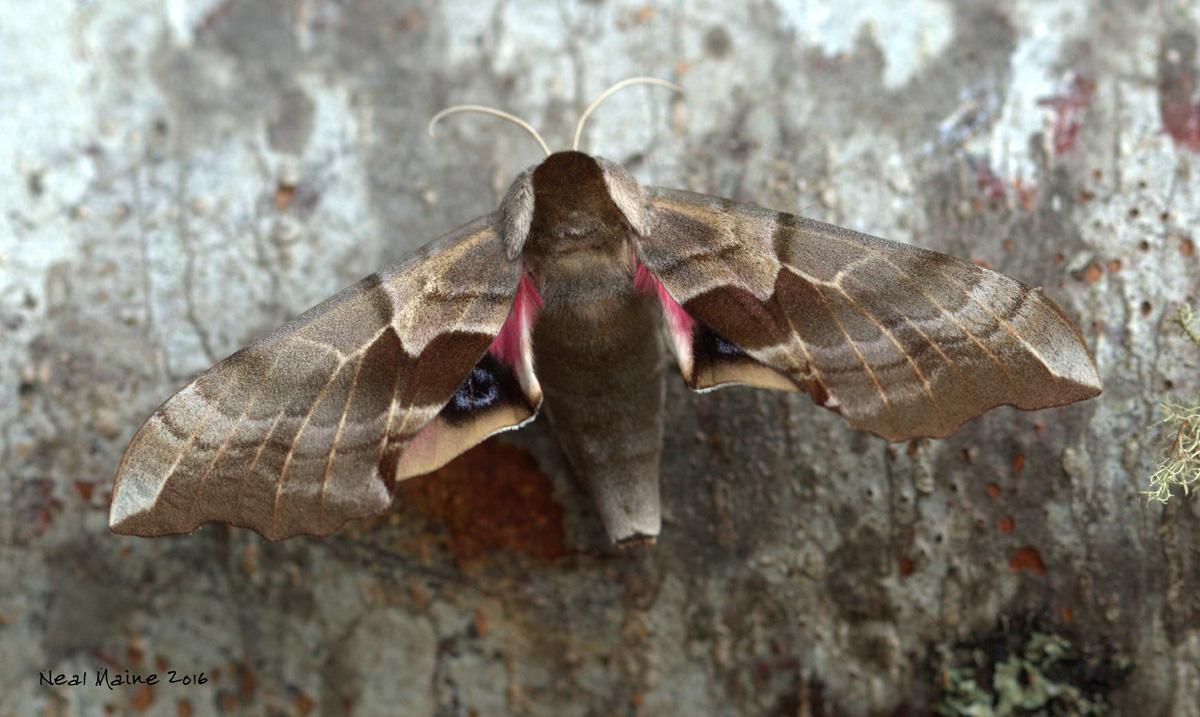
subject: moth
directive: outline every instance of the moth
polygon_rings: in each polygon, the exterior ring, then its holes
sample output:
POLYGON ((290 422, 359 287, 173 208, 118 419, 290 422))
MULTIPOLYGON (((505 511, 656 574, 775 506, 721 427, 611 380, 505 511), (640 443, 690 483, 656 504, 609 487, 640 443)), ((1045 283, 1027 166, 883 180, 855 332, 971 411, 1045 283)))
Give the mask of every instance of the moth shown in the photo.
MULTIPOLYGON (((164 403, 135 434, 116 475, 109 525, 116 533, 153 536, 188 532, 215 520, 253 529, 269 540, 332 532, 348 520, 387 511, 399 481, 434 470, 492 434, 525 425, 543 409, 571 466, 589 487, 608 535, 618 545, 652 541, 660 533, 659 472, 664 430, 665 342, 689 388, 699 392, 733 383, 806 393, 819 405, 842 414, 854 427, 893 441, 949 435, 964 422, 1002 404, 1032 411, 1095 397, 1102 389, 1092 357, 1079 329, 1042 291, 964 260, 785 213, 690 192, 641 186, 623 167, 573 149, 552 153, 534 132, 548 157, 517 176, 496 211, 460 227, 332 297, 212 367, 164 403)), ((626 84, 655 81, 636 78, 616 85, 589 107, 576 129, 602 99, 626 84)))

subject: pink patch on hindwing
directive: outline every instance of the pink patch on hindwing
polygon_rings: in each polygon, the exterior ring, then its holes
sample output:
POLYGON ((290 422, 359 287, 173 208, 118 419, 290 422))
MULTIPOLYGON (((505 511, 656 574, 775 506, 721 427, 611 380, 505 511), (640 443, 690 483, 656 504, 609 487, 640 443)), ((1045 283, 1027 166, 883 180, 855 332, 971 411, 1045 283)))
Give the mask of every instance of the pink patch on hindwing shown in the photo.
POLYGON ((543 303, 540 295, 527 274, 522 274, 510 312, 501 329, 489 347, 489 352, 511 367, 522 367, 522 355, 527 350, 534 320, 543 303))
POLYGON ((634 282, 636 289, 658 300, 663 310, 672 340, 676 347, 681 348, 685 347, 690 351, 693 328, 696 322, 670 295, 662 284, 644 265, 639 263, 634 282))

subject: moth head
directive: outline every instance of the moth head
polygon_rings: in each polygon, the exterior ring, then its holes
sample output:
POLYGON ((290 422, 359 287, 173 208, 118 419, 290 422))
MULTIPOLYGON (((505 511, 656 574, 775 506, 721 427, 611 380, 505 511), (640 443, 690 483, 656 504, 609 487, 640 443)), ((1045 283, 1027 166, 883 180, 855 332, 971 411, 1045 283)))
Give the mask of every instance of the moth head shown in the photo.
POLYGON ((649 234, 649 205, 645 190, 623 167, 611 161, 572 150, 552 154, 541 164, 523 171, 509 187, 500 206, 504 241, 508 257, 514 261, 522 253, 532 228, 553 234, 563 231, 570 233, 585 233, 594 222, 614 223, 622 221, 643 237, 649 234))
POLYGON ((584 125, 591 113, 607 98, 622 88, 638 84, 659 85, 682 92, 682 88, 672 83, 653 78, 635 77, 617 83, 604 92, 585 109, 577 124, 571 151, 551 153, 543 138, 526 122, 501 110, 473 105, 459 105, 442 110, 431 119, 428 130, 431 137, 435 136, 434 127, 441 118, 459 112, 479 112, 511 121, 529 132, 548 156, 543 163, 522 173, 509 188, 500 207, 506 253, 509 259, 516 260, 522 253, 531 230, 541 230, 551 235, 588 233, 599 223, 611 228, 613 222, 621 220, 644 238, 649 232, 649 207, 646 193, 633 177, 620 166, 602 158, 589 156, 578 151, 584 125))
POLYGON ((532 171, 533 211, 531 231, 539 236, 596 235, 607 232, 620 225, 627 225, 643 236, 647 230, 648 201, 644 190, 630 174, 613 162, 572 150, 553 153, 532 171))

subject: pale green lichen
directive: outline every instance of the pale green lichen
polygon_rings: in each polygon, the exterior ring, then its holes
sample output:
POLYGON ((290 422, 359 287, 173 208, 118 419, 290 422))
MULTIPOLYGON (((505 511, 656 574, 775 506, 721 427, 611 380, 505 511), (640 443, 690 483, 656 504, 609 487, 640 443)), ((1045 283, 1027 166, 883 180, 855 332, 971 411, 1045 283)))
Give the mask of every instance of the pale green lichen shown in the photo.
MULTIPOLYGON (((1173 486, 1179 485, 1185 494, 1200 486, 1200 394, 1190 406, 1168 401, 1160 405, 1164 416, 1156 425, 1164 425, 1173 430, 1171 443, 1163 449, 1156 464, 1156 469, 1150 480, 1151 490, 1143 492, 1149 499, 1165 503, 1169 499, 1173 486)), ((1190 305, 1183 304, 1175 321, 1179 324, 1187 337, 1200 349, 1200 318, 1190 305)))
POLYGON ((1130 668, 1127 660, 1119 657, 1087 657, 1064 636, 1038 630, 1021 635, 1006 631, 985 638, 974 645, 940 646, 935 666, 941 694, 935 708, 939 714, 949 717, 1097 717, 1109 714, 1110 708, 1104 695, 1123 682, 1130 668))

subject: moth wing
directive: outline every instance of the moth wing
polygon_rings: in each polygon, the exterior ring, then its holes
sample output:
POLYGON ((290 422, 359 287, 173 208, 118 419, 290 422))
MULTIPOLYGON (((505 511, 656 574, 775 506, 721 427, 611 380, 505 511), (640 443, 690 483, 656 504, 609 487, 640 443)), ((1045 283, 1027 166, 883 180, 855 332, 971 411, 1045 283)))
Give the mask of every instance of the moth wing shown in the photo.
POLYGON ((205 522, 219 521, 253 529, 272 541, 303 533, 327 535, 349 519, 380 513, 391 504, 396 481, 437 467, 490 434, 529 421, 540 406, 541 394, 528 361, 524 369, 493 357, 488 348, 507 322, 521 275, 521 264, 506 257, 498 214, 492 214, 448 234, 339 293, 212 367, 164 403, 137 432, 123 458, 114 487, 109 525, 117 533, 152 536, 190 532, 205 522))
POLYGON ((698 390, 732 382, 805 391, 819 404, 841 413, 856 427, 895 441, 921 436, 946 437, 964 422, 1000 404, 1028 410, 1064 405, 1100 394, 1100 382, 1089 350, 1074 322, 1041 292, 1013 279, 953 257, 751 205, 681 191, 652 188, 648 191, 650 229, 638 242, 639 259, 659 283, 674 347, 689 385, 698 390))

